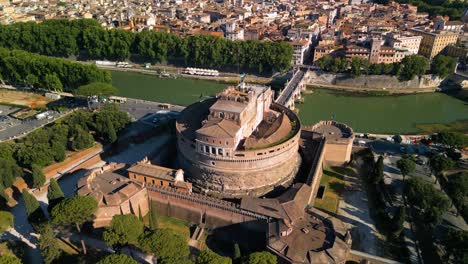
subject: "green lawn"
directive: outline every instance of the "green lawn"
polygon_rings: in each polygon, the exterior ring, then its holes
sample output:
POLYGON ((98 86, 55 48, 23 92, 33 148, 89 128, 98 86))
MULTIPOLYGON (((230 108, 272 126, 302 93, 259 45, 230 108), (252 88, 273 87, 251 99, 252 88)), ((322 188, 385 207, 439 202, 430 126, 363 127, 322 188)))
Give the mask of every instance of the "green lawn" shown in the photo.
MULTIPOLYGON (((190 232, 189 223, 185 221, 172 217, 163 216, 161 215, 157 215, 157 222, 158 228, 167 228, 177 232, 178 233, 184 237, 188 239, 190 238, 190 232)), ((149 226, 149 214, 148 214, 143 217, 143 218, 145 225, 149 226)))
POLYGON ((325 186, 325 191, 322 199, 316 199, 315 202, 314 207, 318 208, 331 213, 337 213, 340 200, 345 188, 346 182, 343 178, 343 172, 345 172, 346 168, 336 167, 330 168, 325 168, 321 179, 320 186, 325 186))

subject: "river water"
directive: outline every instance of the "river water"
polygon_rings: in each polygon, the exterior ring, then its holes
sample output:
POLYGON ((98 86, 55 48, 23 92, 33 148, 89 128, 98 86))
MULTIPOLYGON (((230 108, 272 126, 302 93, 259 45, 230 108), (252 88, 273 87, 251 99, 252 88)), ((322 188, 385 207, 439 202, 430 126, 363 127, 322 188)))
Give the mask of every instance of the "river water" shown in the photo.
MULTIPOLYGON (((415 126, 420 123, 448 123, 459 120, 468 120, 468 107, 467 103, 442 93, 419 94, 396 96, 358 96, 347 93, 342 93, 319 89, 314 89, 313 93, 304 96, 304 102, 296 105, 299 110, 299 115, 303 124, 312 124, 320 120, 329 119, 333 117, 338 121, 343 122, 353 127, 355 131, 374 133, 417 133, 419 129, 415 126)), ((188 105, 203 98, 214 95, 228 85, 220 82, 180 78, 174 79, 163 79, 153 76, 127 72, 112 72, 112 83, 119 88, 119 95, 127 97, 184 105, 188 105)))

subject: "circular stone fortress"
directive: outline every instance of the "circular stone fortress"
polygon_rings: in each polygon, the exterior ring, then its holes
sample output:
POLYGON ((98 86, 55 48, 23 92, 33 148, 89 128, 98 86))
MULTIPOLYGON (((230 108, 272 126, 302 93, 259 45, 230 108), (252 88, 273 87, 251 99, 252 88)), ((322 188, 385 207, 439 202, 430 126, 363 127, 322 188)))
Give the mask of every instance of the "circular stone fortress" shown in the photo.
POLYGON ((299 153, 300 121, 294 112, 283 106, 273 102, 273 91, 268 87, 242 83, 235 87, 229 87, 215 97, 191 105, 184 109, 176 124, 179 158, 180 164, 199 192, 223 198, 233 198, 245 196, 260 196, 267 193, 280 186, 288 186, 293 180, 301 163, 301 158, 299 153))

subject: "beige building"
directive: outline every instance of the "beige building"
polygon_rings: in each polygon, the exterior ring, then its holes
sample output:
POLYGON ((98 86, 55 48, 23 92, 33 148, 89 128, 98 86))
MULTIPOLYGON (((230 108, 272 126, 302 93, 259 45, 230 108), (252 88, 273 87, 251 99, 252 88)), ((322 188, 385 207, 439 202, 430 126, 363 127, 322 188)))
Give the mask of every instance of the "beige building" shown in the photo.
POLYGON ((335 49, 333 45, 319 45, 315 47, 313 61, 314 63, 319 60, 326 55, 328 55, 332 53, 335 49))
POLYGON ((93 227, 97 228, 109 225, 114 215, 124 214, 145 215, 149 212, 148 196, 147 191, 143 184, 135 182, 114 172, 124 167, 124 164, 116 164, 112 163, 103 167, 95 169, 91 171, 78 181, 77 186, 77 195, 90 196, 97 200, 98 206, 93 223, 93 227))
POLYGON ((420 44, 419 54, 428 58, 432 60, 435 57, 439 54, 448 46, 456 43, 458 39, 459 35, 458 33, 445 31, 430 31, 414 28, 411 31, 416 35, 422 36, 421 45, 420 44))
POLYGON ((136 163, 127 169, 128 175, 130 179, 142 183, 156 186, 169 187, 176 189, 179 192, 188 193, 192 193, 192 184, 184 180, 184 173, 182 169, 177 170, 164 167, 152 164, 146 157, 145 159, 136 163))

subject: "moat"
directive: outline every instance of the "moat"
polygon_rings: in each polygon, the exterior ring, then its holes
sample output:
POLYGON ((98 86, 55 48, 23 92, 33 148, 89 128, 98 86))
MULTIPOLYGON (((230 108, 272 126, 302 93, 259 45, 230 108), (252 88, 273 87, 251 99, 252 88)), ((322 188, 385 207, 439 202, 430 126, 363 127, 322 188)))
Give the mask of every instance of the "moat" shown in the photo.
MULTIPOLYGON (((299 110, 299 115, 303 124, 312 124, 320 120, 329 119, 333 117, 338 121, 349 125, 359 132, 384 133, 416 133, 420 130, 415 125, 426 123, 446 123, 468 119, 468 104, 462 101, 442 93, 393 96, 360 96, 320 89, 314 89, 313 93, 304 95, 304 102, 296 105, 299 110)), ((185 106, 219 92, 228 84, 212 81, 196 80, 183 78, 171 79, 163 79, 153 76, 127 72, 112 72, 113 84, 119 88, 119 95, 134 98, 177 104, 185 106)))

